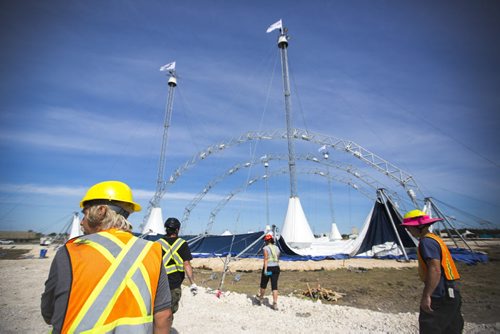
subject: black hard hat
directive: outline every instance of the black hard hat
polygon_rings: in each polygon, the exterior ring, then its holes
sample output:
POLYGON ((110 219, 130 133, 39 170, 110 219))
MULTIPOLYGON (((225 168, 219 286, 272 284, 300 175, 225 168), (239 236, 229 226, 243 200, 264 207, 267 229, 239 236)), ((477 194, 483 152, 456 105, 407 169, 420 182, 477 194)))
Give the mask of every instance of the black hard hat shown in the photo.
POLYGON ((178 219, 176 218, 171 217, 166 220, 164 225, 165 229, 171 230, 175 230, 180 229, 181 225, 178 219))

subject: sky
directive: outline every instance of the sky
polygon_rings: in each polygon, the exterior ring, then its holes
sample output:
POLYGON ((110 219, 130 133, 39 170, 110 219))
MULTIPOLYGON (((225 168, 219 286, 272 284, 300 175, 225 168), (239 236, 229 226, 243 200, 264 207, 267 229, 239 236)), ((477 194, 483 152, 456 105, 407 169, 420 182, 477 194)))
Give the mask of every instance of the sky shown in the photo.
MULTIPOLYGON (((456 226, 499 227, 500 201, 500 136, 500 4, 495 1, 197 1, 26 1, 1 1, 0 6, 0 170, 0 230, 32 230, 43 233, 62 232, 79 209, 80 200, 91 185, 106 180, 119 180, 128 184, 143 210, 130 216, 135 231, 139 233, 150 201, 155 193, 168 90, 168 75, 158 68, 175 60, 178 85, 174 91, 172 118, 168 130, 164 180, 187 163, 190 167, 169 187, 161 201, 163 217, 184 217, 186 207, 193 208, 182 229, 186 233, 202 233, 210 223, 212 233, 257 231, 272 223, 281 228, 290 196, 286 139, 250 140, 212 154, 206 159, 193 159, 212 145, 228 144, 248 133, 282 133, 286 130, 283 86, 277 30, 266 34, 266 29, 281 18, 288 31, 292 126, 316 137, 349 140, 411 175, 418 184, 420 198, 432 197, 440 208, 455 221, 456 226), (272 156, 267 174, 260 158, 265 155, 272 156), (228 172, 234 165, 256 162, 232 174, 228 172), (201 200, 200 195, 209 183, 214 185, 201 200)), ((364 181, 373 180, 393 194, 402 212, 412 207, 402 187, 382 173, 344 151, 329 148, 329 158, 319 163, 297 158, 297 191, 308 220, 315 234, 328 232, 333 221, 345 235, 361 228, 374 203, 377 190, 364 181), (361 181, 345 171, 351 167, 364 175, 361 181)), ((318 156, 321 161, 320 144, 297 139, 295 146, 297 157, 318 156)))

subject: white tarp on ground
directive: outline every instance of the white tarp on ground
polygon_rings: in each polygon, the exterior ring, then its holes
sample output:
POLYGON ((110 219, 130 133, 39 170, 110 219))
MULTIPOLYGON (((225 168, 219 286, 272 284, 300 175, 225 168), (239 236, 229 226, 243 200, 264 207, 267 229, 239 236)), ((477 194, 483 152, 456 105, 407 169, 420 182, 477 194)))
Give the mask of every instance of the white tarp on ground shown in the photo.
POLYGON ((83 235, 83 233, 81 230, 80 220, 79 217, 77 213, 75 213, 73 217, 73 219, 70 231, 69 238, 70 239, 83 235))
MULTIPOLYGON (((386 240, 380 243, 372 242, 373 235, 369 234, 373 216, 381 213, 385 214, 385 211, 380 211, 382 208, 380 203, 375 203, 367 217, 359 234, 356 239, 330 241, 329 237, 325 237, 314 239, 309 247, 303 248, 299 248, 291 247, 285 236, 284 239, 286 243, 292 251, 299 255, 306 256, 330 256, 342 254, 352 256, 381 257, 391 255, 398 256, 403 254, 396 240, 386 240), (365 246, 363 253, 359 253, 363 244, 365 246), (374 212, 377 206, 379 212, 374 212), (369 245, 369 249, 366 251, 366 245, 369 245)), ((392 223, 386 218, 383 224, 388 230, 393 230, 392 223)), ((415 239, 411 238, 415 244, 416 245, 415 239)), ((372 226, 372 234, 374 228, 372 226)), ((376 227, 381 229, 381 226, 376 227)))
POLYGON ((281 234, 289 246, 294 248, 308 248, 314 240, 314 236, 303 210, 300 201, 299 197, 290 197, 289 203, 285 220, 282 227, 281 234))
POLYGON ((147 222, 142 231, 142 234, 153 235, 161 234, 165 234, 164 222, 163 221, 162 215, 162 211, 160 207, 154 207, 151 211, 150 215, 147 222))
MULTIPOLYGON (((340 254, 347 254, 351 256, 354 256, 359 248, 367 231, 373 210, 372 208, 366 219, 358 238, 354 239, 329 241, 329 238, 325 237, 314 239, 310 246, 310 247, 300 249, 291 247, 292 251, 303 256, 330 256, 340 254)), ((290 244, 284 235, 282 234, 287 245, 290 246, 290 244)))

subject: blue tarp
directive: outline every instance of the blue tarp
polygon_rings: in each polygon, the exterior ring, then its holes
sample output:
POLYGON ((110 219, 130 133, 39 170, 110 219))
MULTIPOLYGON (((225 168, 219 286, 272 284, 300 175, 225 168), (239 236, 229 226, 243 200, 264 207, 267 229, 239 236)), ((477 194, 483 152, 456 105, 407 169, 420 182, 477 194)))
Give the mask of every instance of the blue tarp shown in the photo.
POLYGON ((254 257, 262 254, 262 248, 264 243, 256 240, 261 239, 264 234, 263 232, 252 233, 222 236, 205 236, 198 241, 190 245, 191 252, 197 257, 202 257, 225 256, 230 252, 232 256, 234 256, 240 253, 247 248, 253 243, 256 242, 253 246, 246 250, 242 257, 254 257))
MULTIPOLYGON (((472 252, 468 250, 461 248, 448 248, 454 260, 459 262, 463 262, 469 265, 472 265, 478 263, 484 263, 488 262, 488 258, 487 254, 482 253, 478 252, 472 252)), ((416 260, 417 258, 416 250, 407 256, 410 258, 416 260)))
MULTIPOLYGON (((185 235, 180 237, 188 241, 197 238, 199 239, 190 243, 190 247, 193 257, 204 258, 217 257, 226 257, 231 251, 231 256, 235 256, 256 241, 257 242, 239 257, 246 258, 262 258, 262 248, 264 243, 257 240, 262 238, 264 232, 257 232, 253 233, 222 236, 207 235, 202 237, 192 235, 185 235)), ((288 247, 282 238, 279 238, 277 244, 282 253, 280 260, 285 261, 303 261, 340 260, 350 258, 348 254, 337 254, 329 256, 302 256, 295 253, 288 247)), ((475 264, 480 262, 484 263, 489 261, 487 255, 483 253, 473 252, 460 248, 449 248, 451 254, 455 261, 463 262, 470 265, 475 264)), ((399 256, 388 255, 376 259, 392 259, 404 261, 405 259, 403 255, 399 256)), ((414 248, 407 253, 409 259, 417 260, 416 248, 414 248)), ((145 239, 155 241, 166 235, 155 235, 153 236, 146 236, 145 239)), ((353 258, 370 258, 368 257, 355 257, 353 258)))

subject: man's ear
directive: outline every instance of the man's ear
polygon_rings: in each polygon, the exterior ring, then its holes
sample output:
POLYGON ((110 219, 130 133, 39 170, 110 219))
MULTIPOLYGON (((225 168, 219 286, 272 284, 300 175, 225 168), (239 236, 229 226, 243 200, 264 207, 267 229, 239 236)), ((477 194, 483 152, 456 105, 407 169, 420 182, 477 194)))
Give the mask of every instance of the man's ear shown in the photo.
POLYGON ((99 205, 98 208, 98 213, 100 217, 104 217, 108 209, 109 208, 105 205, 99 205))

